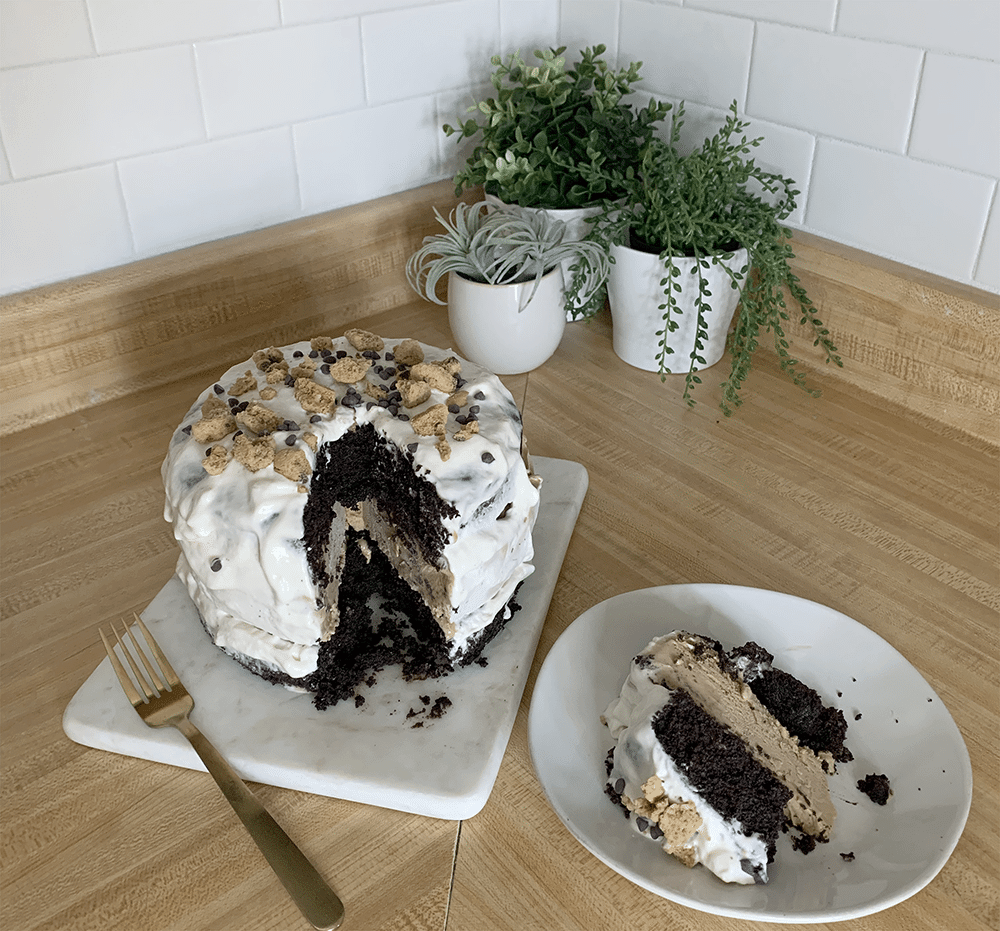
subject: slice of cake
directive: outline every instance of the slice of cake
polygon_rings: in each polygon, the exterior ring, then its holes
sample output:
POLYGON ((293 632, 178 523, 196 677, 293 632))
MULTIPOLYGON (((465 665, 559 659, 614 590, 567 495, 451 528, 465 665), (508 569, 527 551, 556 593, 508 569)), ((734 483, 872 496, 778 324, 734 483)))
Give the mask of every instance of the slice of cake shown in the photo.
POLYGON ((241 663, 269 680, 313 692, 319 708, 351 697, 359 704, 376 671, 398 663, 409 678, 437 676, 474 661, 516 610, 515 590, 532 571, 532 530, 537 512, 539 483, 523 451, 521 416, 509 392, 493 374, 446 351, 408 339, 389 340, 353 329, 341 338, 324 337, 255 353, 252 359, 233 367, 200 395, 174 434, 162 470, 166 491, 165 513, 181 548, 177 569, 213 641, 241 663))
POLYGON ((789 823, 816 841, 828 841, 836 816, 827 781, 837 762, 852 759, 844 741, 847 725, 841 711, 825 706, 815 691, 772 664, 773 656, 753 642, 726 653, 718 642, 679 630, 651 642, 634 660, 619 697, 610 704, 603 717, 617 743, 608 757, 607 793, 635 817, 635 829, 653 838, 688 867, 701 863, 725 881, 745 884, 767 882, 767 865, 773 860, 777 835, 789 823))

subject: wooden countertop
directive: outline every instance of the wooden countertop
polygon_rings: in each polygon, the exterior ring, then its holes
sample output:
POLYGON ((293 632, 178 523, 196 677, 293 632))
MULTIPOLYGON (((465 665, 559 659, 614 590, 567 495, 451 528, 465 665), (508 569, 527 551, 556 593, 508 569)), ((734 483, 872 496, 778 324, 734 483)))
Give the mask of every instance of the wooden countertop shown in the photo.
MULTIPOLYGON (((990 440, 864 390, 830 370, 811 376, 824 395, 813 401, 781 375, 770 352, 759 353, 742 408, 729 420, 720 415, 709 376, 694 409, 684 408, 677 383, 627 367, 611 351, 610 320, 571 324, 555 357, 530 375, 505 379, 517 399, 525 398, 525 425, 533 454, 578 460, 590 471, 590 487, 561 573, 496 787, 482 812, 463 823, 434 820, 267 786, 254 788, 347 902, 346 931, 649 931, 764 927, 685 909, 631 884, 588 853, 563 826, 543 797, 527 749, 527 711, 539 666, 560 633, 583 611, 617 593, 673 582, 721 582, 778 590, 826 604, 868 626, 900 651, 929 681, 955 718, 971 754, 975 785, 968 826, 948 864, 924 891, 884 912, 835 927, 874 931, 984 931, 998 927, 998 733, 998 539, 998 449, 990 440)), ((75 746, 61 731, 61 715, 68 701, 103 656, 97 626, 143 608, 171 575, 177 552, 163 511, 159 468, 171 430, 198 391, 230 363, 231 345, 222 335, 176 378, 26 427, 2 438, 3 558, 0 682, 2 792, 0 925, 7 931, 163 931, 296 929, 306 926, 207 775, 75 746)), ((414 336, 441 346, 451 343, 445 310, 424 304, 398 304, 352 317, 350 322, 390 336, 414 336)), ((316 297, 310 321, 325 309, 316 297)))

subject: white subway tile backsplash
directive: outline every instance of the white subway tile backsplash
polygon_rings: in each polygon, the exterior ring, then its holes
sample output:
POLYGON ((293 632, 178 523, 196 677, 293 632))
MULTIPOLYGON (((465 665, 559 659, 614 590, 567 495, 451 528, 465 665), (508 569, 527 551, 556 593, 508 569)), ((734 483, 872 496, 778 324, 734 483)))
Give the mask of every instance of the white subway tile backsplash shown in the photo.
POLYGON ((285 127, 123 161, 119 166, 122 188, 137 250, 141 254, 154 254, 281 222, 299 214, 299 200, 291 131, 285 127))
POLYGON ((429 0, 280 0, 280 4, 283 22, 287 25, 326 21, 357 16, 375 12, 425 5, 429 0))
POLYGON ((0 72, 0 93, 4 102, 0 114, 0 126, 14 177, 23 178, 91 165, 133 155, 173 147, 200 140, 204 135, 191 49, 178 46, 169 48, 21 68, 0 72))
POLYGON ((364 16, 362 22, 367 87, 370 104, 380 104, 412 96, 426 95, 479 83, 489 74, 491 57, 499 52, 500 39, 498 3, 484 0, 461 0, 453 2, 364 16))
POLYGON ((686 0, 686 6, 713 12, 739 16, 762 21, 766 21, 827 31, 832 31, 837 7, 836 0, 769 0, 686 0))
POLYGON ((100 53, 155 47, 274 28, 281 24, 277 0, 170 0, 88 0, 90 19, 97 48, 100 53))
MULTIPOLYGON (((584 48, 600 44, 607 46, 606 56, 610 63, 616 61, 618 48, 618 3, 607 3, 606 0, 562 0, 560 7, 560 19, 558 45, 567 45, 567 54, 573 54, 584 48)), ((627 66, 628 62, 622 61, 618 66, 627 66)))
POLYGON ((995 60, 1000 59, 1000 4, 995 0, 918 0, 904 3, 899 0, 840 0, 836 32, 846 35, 995 60))
POLYGON ((59 3, 36 0, 1 0, 0 5, 0 66, 4 68, 83 57, 95 54, 84 0, 63 0, 59 3))
POLYGON ((0 190, 5 202, 4 291, 108 265, 146 254, 378 196, 457 173, 476 143, 445 137, 440 125, 465 119, 468 104, 491 94, 491 55, 566 44, 570 61, 585 47, 603 43, 612 68, 643 60, 642 88, 630 101, 640 107, 652 96, 689 107, 680 148, 688 150, 719 127, 733 98, 764 143, 753 153, 760 164, 794 180, 802 192, 791 225, 972 284, 1000 291, 1000 207, 986 220, 1000 176, 1000 0, 430 0, 0 0, 0 190), (29 234, 15 241, 12 231, 22 222, 29 234))
MULTIPOLYGON (((505 57, 518 50, 527 62, 535 61, 532 52, 537 49, 546 49, 557 46, 556 37, 559 23, 558 4, 552 0, 537 2, 533 0, 500 0, 500 24, 501 52, 505 57)), ((488 58, 483 64, 483 73, 487 74, 491 67, 488 58)))
POLYGON ((984 230, 994 182, 972 174, 832 140, 819 139, 805 218, 808 227, 826 236, 953 279, 970 280, 984 230))
POLYGON ((723 108, 736 99, 740 106, 744 105, 754 26, 752 21, 717 15, 699 10, 623 0, 620 27, 619 62, 642 60, 642 86, 655 94, 723 108))
POLYGON ((1000 64, 929 52, 924 65, 914 118, 908 155, 994 176, 1000 175, 1000 64), (966 92, 971 88, 975 89, 974 95, 966 92))
POLYGON ((438 160, 438 136, 441 132, 433 97, 422 97, 356 111, 300 124, 293 128, 303 211, 308 214, 368 200, 390 193, 410 189, 443 177, 438 160))
POLYGON ((995 199, 994 201, 984 236, 975 274, 975 280, 980 286, 1000 292, 1000 209, 995 199))
POLYGON ((364 105, 360 38, 356 19, 289 28, 228 39, 200 42, 195 46, 209 136, 216 137, 248 132, 321 116, 364 105))
POLYGON ((113 164, 2 185, 0 189, 0 289, 8 293, 127 262, 133 254, 128 225, 113 164))
POLYGON ((904 151, 919 74, 921 53, 917 50, 768 24, 758 24, 746 110, 753 115, 813 132, 898 152, 904 151))

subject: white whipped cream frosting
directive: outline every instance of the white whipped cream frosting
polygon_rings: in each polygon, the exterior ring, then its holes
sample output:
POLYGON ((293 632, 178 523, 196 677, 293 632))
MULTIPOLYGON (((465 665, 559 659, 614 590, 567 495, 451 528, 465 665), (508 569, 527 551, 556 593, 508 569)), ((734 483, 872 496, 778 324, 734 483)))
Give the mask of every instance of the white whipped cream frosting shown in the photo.
MULTIPOLYGON (((201 406, 210 395, 228 400, 228 389, 248 370, 257 377, 258 388, 266 387, 265 377, 250 360, 234 366, 197 398, 174 434, 162 470, 166 493, 165 518, 172 523, 181 552, 176 570, 218 646, 298 678, 315 671, 324 616, 307 561, 303 535, 303 515, 308 494, 270 465, 254 473, 233 459, 220 474, 210 475, 201 464, 209 447, 221 445, 232 451, 233 434, 211 443, 198 442, 185 430, 201 418, 201 406)), ((466 360, 461 360, 462 389, 470 398, 459 414, 450 413, 446 431, 451 453, 446 461, 436 447, 438 437, 415 434, 410 420, 449 395, 433 388, 429 399, 411 409, 399 408, 406 421, 365 395, 357 407, 339 405, 329 414, 313 415, 302 410, 291 385, 275 384, 276 396, 263 401, 255 389, 236 400, 257 400, 299 429, 278 429, 273 434, 278 450, 288 446, 302 451, 312 469, 317 453, 302 439, 305 433, 315 434, 317 450, 343 436, 353 426, 369 423, 391 443, 412 451, 415 471, 435 486, 439 496, 459 512, 443 524, 449 539, 442 552, 442 567, 449 572, 453 659, 503 608, 519 583, 533 571, 532 531, 540 498, 522 459, 521 420, 514 400, 496 376, 466 360), (452 437, 461 426, 454 420, 474 404, 480 431, 461 442, 452 437)), ((281 348, 291 365, 310 354, 309 340, 281 348)), ((421 344, 426 362, 443 361, 456 353, 421 344)), ((313 380, 343 396, 346 389, 317 368, 313 380)), ((333 339, 333 350, 358 355, 346 338, 333 339)), ((402 341, 387 339, 381 357, 402 341)), ((387 387, 392 378, 368 377, 387 387)))
MULTIPOLYGON (((703 824, 687 842, 694 852, 694 862, 704 866, 725 882, 754 885, 755 877, 742 866, 745 860, 759 873, 760 880, 766 881, 767 843, 759 834, 746 835, 738 822, 725 819, 706 801, 664 751, 652 728, 652 717, 672 700, 673 691, 656 681, 657 673, 655 665, 639 663, 634 659, 619 696, 610 703, 602 718, 616 741, 612 769, 607 783, 612 786, 621 778, 625 786, 619 794, 630 799, 644 799, 643 786, 652 775, 659 777, 666 795, 672 802, 692 802, 703 824)), ((638 656, 653 654, 658 643, 668 638, 657 638, 638 656)), ((632 823, 638 832, 637 819, 632 817, 632 823)))

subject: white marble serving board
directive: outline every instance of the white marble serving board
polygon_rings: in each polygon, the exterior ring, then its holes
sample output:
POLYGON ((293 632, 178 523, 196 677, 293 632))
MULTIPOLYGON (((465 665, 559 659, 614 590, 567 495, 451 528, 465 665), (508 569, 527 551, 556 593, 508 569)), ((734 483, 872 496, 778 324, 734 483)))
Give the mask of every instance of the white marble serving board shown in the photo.
MULTIPOLYGON (((543 478, 540 509, 534 532, 535 571, 523 584, 518 599, 522 607, 511 624, 486 648, 487 666, 473 664, 441 679, 406 683, 395 668, 382 671, 359 709, 350 701, 317 712, 310 696, 269 684, 241 667, 211 643, 181 582, 174 576, 141 615, 196 702, 192 719, 245 779, 427 816, 456 820, 472 817, 486 804, 506 748, 548 607, 588 484, 585 467, 570 461, 535 457, 532 465, 543 478), (433 700, 443 694, 453 701, 442 717, 430 720, 424 712, 407 719, 408 711, 426 712, 420 696, 433 700)), ((71 740, 87 746, 192 769, 205 769, 183 736, 173 728, 153 729, 144 725, 126 698, 106 657, 73 697, 63 716, 63 728, 71 740)))

